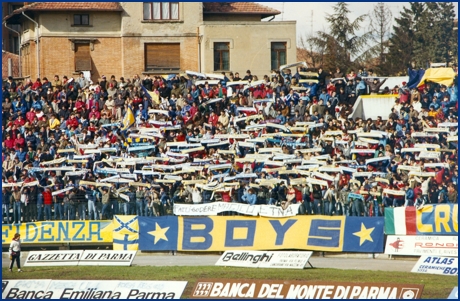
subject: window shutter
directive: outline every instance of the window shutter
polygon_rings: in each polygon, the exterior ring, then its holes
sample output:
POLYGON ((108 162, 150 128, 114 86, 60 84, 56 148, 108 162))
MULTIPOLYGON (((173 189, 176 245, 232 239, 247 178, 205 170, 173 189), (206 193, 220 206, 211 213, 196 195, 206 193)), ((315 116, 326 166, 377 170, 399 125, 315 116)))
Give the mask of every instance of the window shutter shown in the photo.
POLYGON ((90 44, 82 43, 76 43, 75 46, 75 71, 91 71, 91 63, 90 48, 90 44))
POLYGON ((180 70, 180 43, 153 43, 151 44, 145 44, 145 67, 146 71, 151 70, 180 70))

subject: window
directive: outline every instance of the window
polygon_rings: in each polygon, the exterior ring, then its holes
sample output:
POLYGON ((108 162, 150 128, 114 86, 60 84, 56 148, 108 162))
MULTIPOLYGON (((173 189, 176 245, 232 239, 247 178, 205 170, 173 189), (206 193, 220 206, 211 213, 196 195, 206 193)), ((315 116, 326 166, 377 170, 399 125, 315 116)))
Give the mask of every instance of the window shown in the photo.
POLYGON ((74 25, 89 25, 89 15, 87 14, 75 14, 74 17, 74 25))
POLYGON ((279 69, 280 65, 285 65, 287 60, 286 57, 286 42, 272 42, 271 45, 271 69, 279 69))
POLYGON ((214 43, 214 71, 229 71, 230 69, 229 47, 229 43, 225 42, 218 42, 214 43))
POLYGON ((172 71, 176 71, 180 70, 180 43, 150 43, 145 45, 145 71, 165 70, 172 71))
POLYGON ((144 2, 143 7, 143 20, 179 20, 179 2, 144 2))
POLYGON ((91 60, 90 47, 90 43, 75 43, 75 71, 90 71, 91 69, 91 60))

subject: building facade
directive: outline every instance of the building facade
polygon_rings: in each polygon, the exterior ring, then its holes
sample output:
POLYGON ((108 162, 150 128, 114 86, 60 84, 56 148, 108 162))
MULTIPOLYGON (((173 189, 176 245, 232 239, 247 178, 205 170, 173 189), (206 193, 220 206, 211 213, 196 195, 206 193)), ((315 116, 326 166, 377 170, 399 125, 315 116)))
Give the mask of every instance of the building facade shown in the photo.
POLYGON ((281 12, 252 2, 250 2, 99 2, 35 2, 14 10, 3 19, 5 25, 19 29, 20 34, 19 45, 23 76, 52 78, 55 74, 73 76, 82 71, 90 71, 92 81, 98 81, 102 75, 130 78, 135 74, 149 73, 154 74, 182 73, 187 70, 210 73, 223 72, 238 72, 243 76, 247 69, 260 77, 284 64, 296 62, 296 21, 273 22, 269 20, 281 12))

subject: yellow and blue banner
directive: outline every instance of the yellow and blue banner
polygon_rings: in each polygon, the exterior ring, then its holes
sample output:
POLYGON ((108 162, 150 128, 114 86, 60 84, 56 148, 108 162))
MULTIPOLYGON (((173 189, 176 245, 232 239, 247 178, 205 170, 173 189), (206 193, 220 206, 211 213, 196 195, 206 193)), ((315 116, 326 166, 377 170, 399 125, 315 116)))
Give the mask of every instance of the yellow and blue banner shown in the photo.
POLYGON ((168 250, 191 251, 201 251, 248 250, 263 250, 292 249, 335 252, 383 252, 384 241, 383 237, 384 219, 377 217, 354 217, 336 216, 332 217, 324 216, 303 216, 287 218, 241 217, 214 216, 210 217, 187 217, 167 216, 165 217, 138 217, 139 223, 139 250, 163 251, 168 250))
POLYGON ((426 205, 418 209, 412 206, 410 207, 385 208, 385 233, 388 235, 458 235, 458 204, 438 204, 436 205, 426 205))
POLYGON ((128 108, 126 112, 122 121, 122 126, 121 130, 123 131, 127 130, 130 126, 134 124, 135 120, 135 119, 131 106, 128 106, 128 108))
POLYGON ((113 250, 138 250, 139 229, 138 216, 129 215, 125 216, 121 215, 115 215, 113 219, 113 250))
POLYGON ((9 244, 13 238, 15 233, 21 233, 21 244, 27 244, 38 243, 42 244, 53 243, 110 243, 114 240, 112 238, 113 226, 112 221, 48 221, 44 222, 35 222, 10 225, 2 225, 2 244, 9 244))

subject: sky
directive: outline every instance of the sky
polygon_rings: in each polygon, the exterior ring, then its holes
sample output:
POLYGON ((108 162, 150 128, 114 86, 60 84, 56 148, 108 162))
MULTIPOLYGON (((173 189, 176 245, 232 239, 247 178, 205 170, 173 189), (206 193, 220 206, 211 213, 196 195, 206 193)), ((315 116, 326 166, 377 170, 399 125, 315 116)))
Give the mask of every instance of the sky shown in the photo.
MULTIPOLYGON (((282 14, 276 16, 273 21, 283 21, 293 20, 297 21, 297 38, 308 35, 312 32, 327 30, 327 23, 325 19, 327 13, 332 13, 332 7, 338 2, 257 2, 263 5, 276 9, 282 12, 282 14), (313 23, 311 16, 313 10, 313 23)), ((377 2, 348 2, 350 12, 350 19, 354 20, 356 18, 361 15, 370 13, 377 2)), ((399 17, 399 13, 403 7, 408 7, 410 2, 386 2, 385 4, 392 10, 393 18, 399 17)), ((455 2, 456 11, 458 11, 458 2, 455 2)), ((368 20, 363 23, 368 26, 368 20)))

